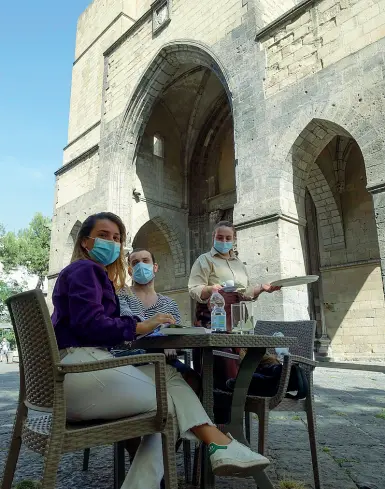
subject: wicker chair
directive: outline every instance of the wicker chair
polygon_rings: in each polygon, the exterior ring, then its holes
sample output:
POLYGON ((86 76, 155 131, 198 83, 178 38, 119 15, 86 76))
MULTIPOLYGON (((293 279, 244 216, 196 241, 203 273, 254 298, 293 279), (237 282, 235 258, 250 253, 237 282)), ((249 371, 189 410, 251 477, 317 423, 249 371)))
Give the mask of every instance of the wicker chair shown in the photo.
POLYGON ((317 452, 316 433, 316 418, 314 406, 313 383, 313 373, 316 363, 313 359, 313 351, 316 325, 316 321, 273 322, 267 321, 258 321, 255 330, 255 334, 270 335, 280 331, 286 336, 298 337, 298 344, 290 349, 290 355, 285 357, 281 379, 277 394, 273 397, 267 398, 252 396, 248 396, 245 407, 246 415, 246 431, 248 440, 250 441, 251 412, 257 414, 259 423, 258 438, 258 452, 265 455, 267 445, 269 414, 270 410, 289 411, 302 411, 306 412, 310 446, 315 484, 315 489, 321 489, 321 484, 317 452), (292 363, 298 363, 304 370, 308 378, 309 390, 307 397, 302 400, 294 400, 285 397, 288 385, 292 363))
MULTIPOLYGON (((125 457, 126 443, 125 442, 118 442, 114 444, 114 489, 120 489, 125 477, 125 457)), ((179 439, 176 444, 176 453, 183 444, 184 472, 185 483, 190 483, 192 476, 191 445, 191 441, 179 439)), ((192 360, 191 357, 191 350, 184 349, 177 352, 179 357, 183 357, 185 364, 190 365, 192 360)), ((90 454, 90 448, 85 448, 83 456, 83 471, 88 471, 90 454)), ((141 439, 130 440, 138 446, 141 439)), ((194 458, 194 463, 199 463, 195 460, 194 458)))
POLYGON ((3 476, 2 489, 11 489, 18 458, 22 442, 32 450, 44 456, 44 467, 42 483, 42 489, 54 489, 60 457, 64 453, 100 445, 111 444, 127 439, 160 432, 162 436, 166 489, 177 489, 177 481, 172 417, 168 415, 167 394, 165 382, 165 358, 164 354, 142 355, 78 364, 61 364, 54 331, 42 292, 36 289, 13 296, 6 301, 14 328, 20 359, 20 386, 19 399, 12 438, 3 476), (157 410, 149 413, 107 422, 99 421, 72 424, 67 422, 63 383, 66 374, 73 373, 88 372, 148 362, 154 363, 156 372, 157 410), (47 414, 36 417, 29 416, 29 409, 47 414))

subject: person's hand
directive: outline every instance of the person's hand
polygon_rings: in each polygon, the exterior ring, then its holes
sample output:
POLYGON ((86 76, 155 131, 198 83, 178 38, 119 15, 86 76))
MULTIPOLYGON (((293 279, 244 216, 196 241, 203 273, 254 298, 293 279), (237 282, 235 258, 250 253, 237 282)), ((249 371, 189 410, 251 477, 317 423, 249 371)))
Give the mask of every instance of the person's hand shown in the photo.
POLYGON ((262 284, 261 287, 262 291, 269 293, 270 293, 281 290, 281 287, 277 286, 273 286, 269 284, 262 284))
POLYGON ((136 330, 137 334, 145 334, 150 332, 154 330, 158 326, 162 324, 176 324, 175 318, 171 314, 157 313, 151 318, 147 320, 137 324, 136 330))
POLYGON ((201 293, 201 299, 206 300, 210 299, 211 295, 216 292, 220 291, 223 287, 219 284, 216 284, 211 286, 207 285, 204 287, 201 293))
POLYGON ((167 358, 172 360, 177 358, 177 351, 174 349, 165 349, 164 351, 165 355, 167 358))
POLYGON ((212 294, 221 291, 223 288, 223 286, 219 284, 214 284, 216 285, 208 286, 208 289, 211 295, 212 294))
POLYGON ((176 322, 175 318, 170 314, 160 313, 156 313, 153 317, 146 321, 150 321, 153 328, 154 330, 158 325, 165 324, 175 324, 176 322))

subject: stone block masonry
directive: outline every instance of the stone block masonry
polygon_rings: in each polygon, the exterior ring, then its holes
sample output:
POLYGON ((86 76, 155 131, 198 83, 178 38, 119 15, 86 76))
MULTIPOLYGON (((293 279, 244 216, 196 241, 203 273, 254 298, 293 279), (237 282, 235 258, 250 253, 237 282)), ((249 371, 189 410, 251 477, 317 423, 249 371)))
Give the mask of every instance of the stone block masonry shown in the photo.
POLYGON ((383 291, 380 280, 385 277, 384 54, 385 0, 173 0, 169 2, 170 21, 154 33, 151 0, 94 0, 79 21, 76 54, 73 75, 68 143, 64 155, 64 165, 57 173, 50 267, 51 288, 56 275, 69 261, 78 227, 89 214, 107 209, 120 215, 126 224, 128 246, 141 244, 153 248, 161 265, 157 285, 179 302, 185 323, 191 319, 189 298, 186 288, 191 263, 210 247, 212 224, 223 218, 233 220, 237 228, 237 248, 253 283, 268 282, 282 277, 307 274, 311 257, 311 272, 321 276, 318 289, 288 288, 276 294, 264 294, 257 304, 258 318, 283 320, 317 318, 319 332, 329 336, 335 358, 382 358, 385 347, 383 291), (154 151, 154 137, 158 133, 164 141, 162 156, 154 151))
POLYGON ((282 24, 271 33, 267 32, 260 40, 262 49, 266 55, 266 67, 264 83, 265 95, 268 97, 308 76, 313 74, 377 41, 385 36, 385 0, 325 0, 301 13, 293 20, 282 24))
POLYGON ((99 168, 99 154, 97 150, 92 153, 92 154, 80 159, 77 165, 70 172, 66 172, 61 175, 58 175, 57 182, 57 198, 56 207, 58 208, 93 190, 96 186, 97 176, 99 168))
MULTIPOLYGON (((228 34, 242 24, 243 16, 248 12, 248 5, 242 6, 240 0, 223 0, 219 1, 203 0, 192 3, 180 0, 173 3, 172 19, 170 25, 160 36, 153 38, 151 43, 147 41, 152 38, 152 21, 150 17, 144 20, 142 25, 138 27, 134 37, 121 40, 119 46, 108 55, 108 70, 107 77, 108 89, 106 93, 104 104, 104 118, 107 123, 122 113, 127 103, 149 62, 165 43, 177 39, 190 38, 209 45, 217 43, 228 34)), ((163 88, 160 84, 159 89, 163 88)))

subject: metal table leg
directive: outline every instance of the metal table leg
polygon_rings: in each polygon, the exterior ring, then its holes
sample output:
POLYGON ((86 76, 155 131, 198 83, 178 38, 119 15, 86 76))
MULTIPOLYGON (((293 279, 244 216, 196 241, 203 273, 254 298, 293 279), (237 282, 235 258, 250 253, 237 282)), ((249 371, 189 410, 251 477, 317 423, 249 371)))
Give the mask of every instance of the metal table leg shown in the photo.
MULTIPOLYGON (((246 399, 252 376, 263 357, 267 348, 249 348, 246 355, 241 364, 238 373, 234 388, 231 411, 231 420, 228 429, 232 436, 240 442, 248 446, 249 444, 245 437, 244 424, 243 422, 246 399)), ((275 489, 266 473, 260 469, 256 469, 253 477, 259 489, 275 489)))
POLYGON ((249 444, 245 436, 243 419, 244 418, 246 398, 253 374, 260 362, 266 351, 266 348, 248 348, 247 352, 240 366, 234 388, 231 409, 231 420, 228 426, 228 430, 235 439, 249 447, 249 444))
MULTIPOLYGON (((214 420, 213 403, 214 403, 213 386, 213 349, 209 348, 203 349, 202 362, 202 373, 203 395, 202 404, 208 415, 212 421, 214 420)), ((215 489, 215 477, 212 471, 207 447, 203 444, 202 449, 201 480, 201 489, 215 489)))
POLYGON ((114 489, 120 489, 124 481, 125 477, 125 441, 122 441, 114 443, 114 489))

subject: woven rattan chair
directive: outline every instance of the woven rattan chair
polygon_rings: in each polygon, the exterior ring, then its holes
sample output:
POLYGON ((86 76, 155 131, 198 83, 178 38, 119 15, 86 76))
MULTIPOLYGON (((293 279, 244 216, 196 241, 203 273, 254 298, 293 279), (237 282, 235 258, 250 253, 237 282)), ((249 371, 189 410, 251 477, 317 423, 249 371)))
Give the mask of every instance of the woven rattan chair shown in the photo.
POLYGON ((258 417, 259 424, 258 437, 258 452, 266 455, 268 432, 269 412, 272 410, 301 412, 306 412, 309 438, 315 485, 315 489, 321 489, 321 485, 317 451, 316 432, 316 418, 314 406, 313 383, 313 373, 316 363, 313 359, 313 351, 316 325, 316 321, 273 322, 267 321, 257 321, 255 333, 261 335, 270 335, 281 331, 284 335, 298 338, 297 345, 290 348, 290 355, 285 357, 280 384, 277 393, 274 397, 265 397, 248 396, 245 407, 246 415, 246 431, 249 442, 250 438, 251 413, 255 413, 258 417), (297 363, 305 372, 308 380, 309 388, 307 397, 301 400, 290 399, 285 397, 289 381, 291 367, 292 363, 297 363))
POLYGON ((18 457, 22 443, 35 452, 44 456, 44 468, 42 482, 42 489, 54 489, 60 457, 63 453, 79 450, 89 447, 103 445, 158 432, 162 434, 166 489, 177 489, 177 480, 172 416, 168 415, 167 394, 165 382, 165 358, 164 354, 142 355, 78 364, 61 364, 54 331, 42 292, 37 289, 12 296, 6 301, 14 328, 20 359, 20 386, 19 399, 12 438, 3 476, 2 489, 11 489, 18 457), (149 413, 107 422, 102 421, 74 424, 67 422, 63 382, 66 374, 87 372, 149 362, 154 363, 156 374, 157 410, 149 413), (45 413, 35 417, 30 416, 29 410, 45 413))
MULTIPOLYGON (((114 489, 120 489, 125 477, 125 452, 126 446, 125 442, 118 442, 114 444, 114 489)), ((176 453, 182 444, 183 448, 184 468, 184 477, 186 483, 190 483, 192 476, 191 445, 191 441, 179 439, 176 444, 176 453)), ((182 357, 186 365, 191 365, 192 357, 191 350, 186 349, 177 351, 178 357, 182 357)), ((90 448, 85 448, 83 456, 83 471, 88 471, 89 467, 90 448)), ((139 445, 140 438, 135 440, 136 444, 139 445)), ((195 459, 193 463, 197 463, 195 459)))

